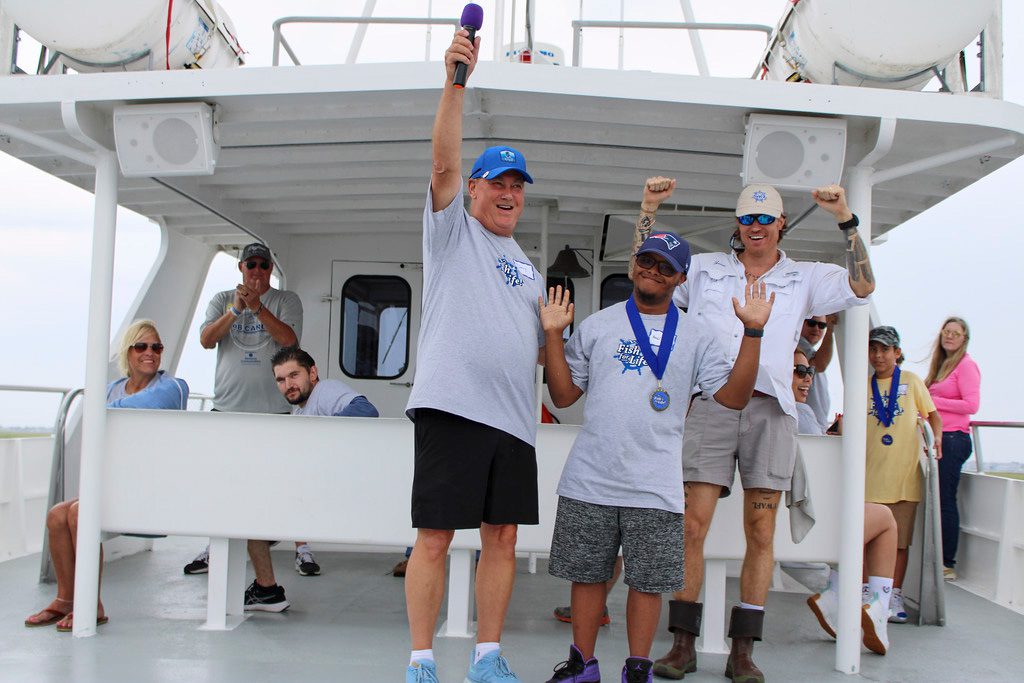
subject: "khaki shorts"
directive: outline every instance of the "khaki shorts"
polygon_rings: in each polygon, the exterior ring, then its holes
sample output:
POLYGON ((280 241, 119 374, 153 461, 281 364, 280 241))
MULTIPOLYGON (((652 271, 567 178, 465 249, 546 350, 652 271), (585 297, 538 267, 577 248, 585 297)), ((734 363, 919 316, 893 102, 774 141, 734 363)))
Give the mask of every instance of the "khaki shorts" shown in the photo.
POLYGON ((722 497, 729 495, 738 463, 742 489, 765 489, 787 492, 791 486, 796 454, 797 420, 783 411, 777 400, 771 397, 754 396, 743 410, 737 411, 724 407, 704 392, 694 399, 686 420, 682 454, 684 481, 709 483, 723 486, 722 497))
POLYGON ((898 535, 897 544, 897 549, 902 550, 908 549, 912 542, 913 534, 915 525, 916 511, 918 503, 913 501, 900 501, 893 503, 884 503, 892 512, 896 522, 898 535))

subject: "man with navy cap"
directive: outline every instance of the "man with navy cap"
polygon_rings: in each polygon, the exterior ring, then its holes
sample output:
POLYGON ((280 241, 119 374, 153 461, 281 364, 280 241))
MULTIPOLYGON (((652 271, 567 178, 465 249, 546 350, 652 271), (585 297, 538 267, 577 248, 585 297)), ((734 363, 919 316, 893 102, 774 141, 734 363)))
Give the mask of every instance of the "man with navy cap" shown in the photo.
POLYGON ((650 649, 660 616, 662 593, 683 589, 683 478, 680 463, 685 417, 693 387, 697 386, 721 404, 739 411, 749 402, 757 372, 762 330, 771 312, 772 300, 766 300, 764 284, 745 287, 743 307, 735 297, 732 302, 737 320, 754 333, 744 336, 735 365, 729 362, 714 333, 695 316, 683 315, 672 303, 673 291, 686 280, 690 262, 690 244, 672 232, 655 232, 645 240, 634 256, 633 294, 627 301, 607 307, 582 321, 562 352, 562 334, 573 318, 573 306, 563 288, 549 289, 548 304, 539 301, 544 332, 548 386, 556 407, 567 407, 587 393, 583 424, 562 472, 549 567, 550 574, 572 581, 573 642, 568 657, 548 683, 592 683, 601 680, 594 649, 605 604, 606 582, 611 576, 620 545, 623 553, 625 582, 629 586, 626 625, 630 653, 622 672, 622 682, 647 683, 653 674, 650 649))
POLYGON ((433 167, 423 220, 424 291, 416 376, 406 412, 415 423, 415 464, 412 494, 412 523, 418 532, 404 579, 412 648, 406 680, 424 683, 438 680, 431 644, 445 588, 445 560, 455 529, 479 529, 482 548, 476 572, 477 641, 465 680, 471 683, 519 681, 500 652, 500 637, 514 581, 517 524, 538 524, 537 492, 535 371, 544 341, 535 301, 543 294, 543 274, 530 262, 512 236, 523 209, 525 184, 533 182, 522 154, 509 146, 490 147, 477 158, 464 188, 462 177, 462 123, 464 90, 451 84, 457 63, 466 63, 470 75, 476 64, 480 38, 471 43, 466 30, 458 30, 445 55, 446 77, 433 128, 433 167), (464 192, 470 196, 469 210, 464 209, 464 192))
MULTIPOLYGON (((846 268, 834 264, 792 261, 779 247, 786 221, 781 195, 771 185, 757 184, 745 187, 737 198, 732 252, 694 255, 687 281, 676 290, 674 301, 713 333, 725 349, 729 362, 738 362, 742 336, 747 333, 730 312, 728 302, 752 284, 765 285, 776 298, 771 318, 764 329, 759 368, 751 402, 741 411, 719 403, 705 394, 694 400, 687 418, 682 454, 686 509, 684 554, 687 571, 686 587, 670 602, 669 629, 675 634, 671 651, 655 663, 655 675, 677 679, 696 669, 695 640, 700 631, 702 604, 697 602, 703 579, 703 545, 719 497, 729 495, 738 466, 743 491, 746 552, 740 579, 740 605, 732 609, 729 633, 732 643, 725 673, 731 679, 752 683, 765 679, 752 659, 754 642, 761 640, 767 595, 772 576, 775 520, 782 491, 790 490, 796 455, 797 412, 792 390, 793 349, 804 320, 813 315, 824 315, 867 303, 866 297, 874 290, 874 280, 864 244, 856 231, 858 220, 848 208, 844 189, 834 184, 812 191, 813 201, 836 219, 846 245, 846 268)), ((636 240, 652 229, 657 208, 675 189, 675 180, 657 177, 648 179, 638 220, 636 240)))

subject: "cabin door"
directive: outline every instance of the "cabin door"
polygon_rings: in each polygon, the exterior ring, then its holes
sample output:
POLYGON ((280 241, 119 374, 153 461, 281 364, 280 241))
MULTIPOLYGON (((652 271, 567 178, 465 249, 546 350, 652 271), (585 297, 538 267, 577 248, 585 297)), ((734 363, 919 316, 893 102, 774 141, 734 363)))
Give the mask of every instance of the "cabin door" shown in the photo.
POLYGON ((422 282, 422 264, 411 262, 338 261, 332 263, 329 377, 341 380, 369 399, 378 409, 382 417, 402 417, 413 384, 421 306, 422 282))

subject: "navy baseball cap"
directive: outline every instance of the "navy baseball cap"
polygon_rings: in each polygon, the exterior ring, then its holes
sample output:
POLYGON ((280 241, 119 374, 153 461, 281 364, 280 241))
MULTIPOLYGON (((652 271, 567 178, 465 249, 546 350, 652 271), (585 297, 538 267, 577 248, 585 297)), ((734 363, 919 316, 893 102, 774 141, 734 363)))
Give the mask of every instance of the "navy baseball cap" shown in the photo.
POLYGON ((519 151, 507 146, 495 146, 487 149, 480 155, 474 163, 473 168, 469 178, 493 179, 509 171, 518 171, 528 183, 533 183, 533 179, 527 171, 525 159, 519 151))
POLYGON ((690 265, 691 251, 688 242, 673 232, 656 232, 649 235, 635 254, 648 253, 658 253, 679 272, 686 274, 690 265))

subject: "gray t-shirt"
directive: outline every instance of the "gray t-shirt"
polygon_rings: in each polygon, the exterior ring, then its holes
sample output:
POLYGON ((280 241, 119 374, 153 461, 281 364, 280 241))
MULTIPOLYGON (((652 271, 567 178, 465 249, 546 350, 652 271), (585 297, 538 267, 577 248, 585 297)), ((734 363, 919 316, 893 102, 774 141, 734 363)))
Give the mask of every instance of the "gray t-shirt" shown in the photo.
MULTIPOLYGON (((815 373, 813 378, 806 403, 812 412, 818 424, 821 428, 819 433, 823 433, 831 424, 830 415, 830 397, 827 377, 825 372, 815 373)), ((805 354, 809 361, 813 360, 816 354, 816 349, 805 339, 801 337, 798 343, 799 350, 805 354)))
POLYGON ((406 412, 414 420, 416 408, 436 409, 499 429, 531 445, 535 444, 537 418, 535 384, 538 350, 545 343, 539 320, 538 298, 543 292, 543 273, 536 269, 512 237, 500 237, 487 230, 465 210, 462 190, 445 209, 434 213, 429 189, 423 222, 424 292, 415 379, 406 412))
POLYGON ((820 425, 811 407, 808 403, 798 403, 796 404, 798 421, 798 433, 802 434, 823 435, 825 431, 820 425))
POLYGON ((322 379, 316 383, 304 407, 292 406, 292 414, 297 415, 330 416, 339 416, 346 407, 360 394, 344 383, 339 380, 331 379, 322 379))
MULTIPOLYGON (((567 344, 565 352, 574 384, 587 393, 583 425, 567 460, 557 490, 559 495, 599 505, 661 509, 677 513, 683 513, 683 481, 681 457, 685 415, 695 386, 713 395, 726 383, 732 367, 708 326, 695 324, 697 318, 681 313, 671 355, 661 384, 671 397, 669 408, 659 413, 650 406, 650 394, 657 389, 657 380, 643 359, 622 301, 584 319, 567 344)), ((659 350, 666 316, 641 315, 654 351, 659 350)))
MULTIPOLYGON (((278 391, 270 362, 271 358, 281 347, 251 311, 245 309, 232 323, 229 333, 218 342, 214 394, 214 406, 217 410, 234 412, 289 413, 292 407, 278 391)), ((293 328, 297 338, 301 338, 303 312, 299 297, 295 293, 272 288, 261 297, 262 303, 273 315, 293 328)), ((201 329, 217 320, 233 305, 235 290, 228 290, 217 293, 211 300, 201 329)))

